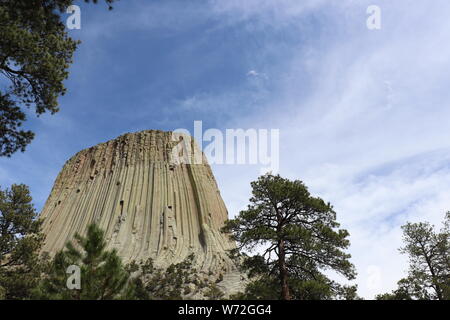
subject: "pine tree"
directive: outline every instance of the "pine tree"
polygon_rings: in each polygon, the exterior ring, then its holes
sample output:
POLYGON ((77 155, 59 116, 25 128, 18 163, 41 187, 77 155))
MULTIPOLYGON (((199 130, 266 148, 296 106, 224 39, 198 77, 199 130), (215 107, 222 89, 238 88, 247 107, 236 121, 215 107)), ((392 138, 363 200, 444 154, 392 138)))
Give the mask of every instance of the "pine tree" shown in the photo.
POLYGON ((242 210, 236 218, 227 222, 223 231, 231 234, 238 244, 238 249, 244 249, 251 252, 262 252, 250 257, 245 257, 243 266, 254 280, 247 288, 247 294, 256 298, 307 299, 323 299, 336 296, 345 291, 342 287, 327 278, 322 271, 326 269, 331 269, 343 275, 349 279, 353 279, 355 275, 354 267, 349 261, 350 255, 342 251, 349 247, 348 232, 339 228, 332 206, 326 203, 320 198, 312 197, 304 184, 300 180, 291 181, 276 175, 268 174, 260 177, 257 181, 251 183, 253 195, 247 210, 242 210), (259 291, 263 296, 257 296, 259 291))
POLYGON ((450 211, 446 215, 443 228, 438 233, 429 222, 412 223, 408 223, 402 226, 403 232, 403 240, 405 244, 399 251, 409 256, 409 268, 408 277, 401 279, 398 283, 398 288, 391 293, 382 294, 375 297, 380 300, 450 300, 450 211))
POLYGON ((39 279, 40 269, 41 264, 38 253, 44 238, 40 232, 41 226, 41 221, 37 220, 37 213, 32 203, 32 199, 30 195, 28 187, 24 185, 12 185, 10 189, 0 190, 0 298, 9 299, 26 299, 30 297, 31 290, 36 284, 39 279))
POLYGON ((134 287, 130 285, 130 274, 125 268, 115 250, 110 251, 106 250, 106 242, 104 238, 104 233, 97 225, 93 224, 88 227, 86 238, 77 234, 75 237, 76 243, 70 242, 66 245, 66 249, 57 253, 49 265, 49 270, 40 284, 34 292, 34 298, 39 299, 89 300, 107 300, 132 298, 134 293, 134 287), (71 288, 67 285, 70 281, 68 272, 70 266, 74 266, 80 270, 80 277, 79 288, 71 288))

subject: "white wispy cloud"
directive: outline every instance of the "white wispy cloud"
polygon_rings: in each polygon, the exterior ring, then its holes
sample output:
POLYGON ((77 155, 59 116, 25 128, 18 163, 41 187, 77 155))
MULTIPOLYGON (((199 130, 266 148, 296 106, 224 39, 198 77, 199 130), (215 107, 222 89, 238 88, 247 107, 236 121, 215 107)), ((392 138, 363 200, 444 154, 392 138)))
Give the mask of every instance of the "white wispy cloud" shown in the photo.
MULTIPOLYGON (((450 67, 450 45, 447 40, 450 35, 450 24, 445 14, 450 4, 440 0, 431 5, 425 1, 416 1, 414 6, 407 6, 406 2, 378 1, 382 11, 382 31, 369 31, 365 26, 365 6, 361 2, 343 1, 332 6, 334 16, 328 13, 318 24, 326 26, 318 36, 324 36, 325 43, 301 43, 287 52, 283 63, 267 66, 277 71, 278 86, 271 99, 261 106, 261 115, 250 115, 244 119, 236 119, 229 126, 281 128, 281 175, 304 180, 313 192, 334 204, 340 221, 351 233, 353 261, 359 270, 358 283, 361 294, 367 298, 392 289, 407 269, 407 260, 397 251, 401 244, 401 225, 408 221, 429 221, 437 225, 443 219, 445 211, 450 209, 450 133, 448 126, 450 97, 446 88, 450 80, 446 72, 450 67), (305 82, 309 83, 307 95, 301 90, 305 82), (373 280, 374 270, 379 273, 378 280, 373 280)), ((237 2, 219 7, 223 11, 241 12, 239 22, 255 19, 262 25, 272 26, 271 13, 276 13, 277 19, 296 24, 291 12, 304 12, 300 2, 283 1, 273 5, 266 3, 258 6, 246 3, 241 5, 237 2)), ((238 173, 240 182, 255 179, 257 173, 230 167, 220 167, 215 169, 227 203, 232 203, 232 215, 246 204, 251 189, 229 181, 233 171, 238 173)), ((308 7, 308 13, 318 14, 331 7, 324 3, 308 7)), ((263 50, 272 50, 269 43, 263 50)))
POLYGON ((249 77, 259 78, 260 79, 268 80, 268 76, 264 73, 259 72, 255 70, 251 70, 249 71, 248 71, 246 75, 249 77))

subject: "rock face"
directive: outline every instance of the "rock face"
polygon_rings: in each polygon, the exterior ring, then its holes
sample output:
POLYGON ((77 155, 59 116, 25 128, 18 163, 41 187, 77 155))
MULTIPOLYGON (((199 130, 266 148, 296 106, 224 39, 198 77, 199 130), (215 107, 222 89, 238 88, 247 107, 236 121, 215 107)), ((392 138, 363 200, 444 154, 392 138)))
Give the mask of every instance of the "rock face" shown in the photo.
POLYGON ((227 218, 227 211, 219 192, 215 179, 204 155, 200 152, 202 164, 177 163, 173 156, 174 147, 183 142, 173 140, 173 133, 152 130, 123 135, 115 139, 81 151, 67 161, 57 178, 41 215, 44 220, 43 230, 46 235, 46 241, 43 250, 52 254, 64 247, 67 241, 71 240, 76 232, 83 234, 89 224, 96 222, 105 231, 109 248, 116 248, 119 254, 125 261, 154 259, 156 265, 163 267, 184 260, 189 254, 194 253, 196 258, 195 265, 206 274, 225 275, 236 274, 235 266, 225 251, 235 246, 227 236, 221 233, 220 229, 227 218))

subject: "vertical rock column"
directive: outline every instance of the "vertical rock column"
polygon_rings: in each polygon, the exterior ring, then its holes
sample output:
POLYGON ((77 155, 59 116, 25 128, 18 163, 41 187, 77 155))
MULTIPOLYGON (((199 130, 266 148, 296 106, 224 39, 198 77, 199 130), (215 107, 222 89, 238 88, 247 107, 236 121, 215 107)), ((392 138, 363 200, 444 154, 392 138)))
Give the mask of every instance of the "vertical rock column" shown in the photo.
POLYGON ((173 147, 177 142, 172 141, 172 133, 152 130, 123 135, 115 139, 81 151, 67 161, 55 182, 53 188, 41 214, 44 221, 43 230, 46 235, 46 241, 43 250, 53 254, 64 247, 67 241, 71 240, 76 232, 84 234, 89 224, 96 222, 105 231, 109 248, 116 248, 124 261, 154 259, 156 264, 162 267, 184 260, 189 254, 194 253, 196 266, 205 272, 217 274, 233 271, 234 266, 227 255, 226 250, 233 248, 234 244, 220 230, 227 217, 227 211, 220 194, 212 172, 203 155, 201 164, 174 164, 171 158, 173 147))

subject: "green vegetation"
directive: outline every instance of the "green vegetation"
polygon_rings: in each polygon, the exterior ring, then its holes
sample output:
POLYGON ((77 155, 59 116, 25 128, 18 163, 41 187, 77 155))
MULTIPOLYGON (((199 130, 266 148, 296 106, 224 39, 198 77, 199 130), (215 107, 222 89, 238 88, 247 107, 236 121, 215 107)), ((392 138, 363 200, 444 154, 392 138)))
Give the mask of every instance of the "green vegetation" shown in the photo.
POLYGON ((132 298, 134 293, 134 289, 130 284, 130 275, 123 265, 115 250, 109 251, 105 249, 107 244, 104 238, 104 233, 97 225, 93 224, 88 227, 86 238, 77 234, 75 237, 76 243, 69 242, 66 246, 66 250, 58 252, 50 263, 40 283, 34 291, 33 298, 40 299, 88 300, 107 300, 132 298), (79 275, 80 283, 78 289, 69 288, 67 284, 68 280, 68 276, 67 271, 70 266, 76 266, 80 271, 79 275))
POLYGON ((303 183, 299 180, 291 181, 282 177, 268 174, 251 183, 253 195, 247 210, 242 211, 235 219, 228 221, 223 231, 231 234, 242 250, 263 252, 252 256, 243 255, 243 267, 248 273, 251 280, 244 293, 236 296, 242 299, 328 299, 347 296, 349 292, 356 292, 355 288, 350 289, 342 286, 327 278, 323 270, 333 270, 350 279, 354 278, 356 273, 354 267, 349 261, 350 255, 343 251, 349 247, 348 232, 339 228, 332 206, 319 198, 312 197, 303 183))
POLYGON ((133 284, 136 290, 135 294, 135 298, 143 300, 180 300, 197 296, 204 296, 210 299, 217 299, 224 295, 217 286, 204 278, 202 279, 199 272, 194 265, 195 256, 191 254, 182 262, 173 264, 165 269, 155 267, 152 259, 148 259, 145 263, 138 264, 134 262, 127 267, 132 272, 137 272, 137 276, 133 280, 133 284))
POLYGON ((40 232, 41 222, 36 220, 37 216, 37 212, 31 202, 32 200, 28 188, 24 185, 12 185, 11 189, 0 190, 0 298, 9 299, 26 299, 30 297, 31 291, 36 285, 40 276, 40 259, 38 253, 43 241, 43 237, 40 232))
POLYGON ((416 223, 408 223, 402 227, 403 231, 403 240, 405 244, 400 250, 401 253, 408 255, 409 261, 409 269, 408 276, 398 282, 398 288, 391 293, 380 294, 376 298, 380 300, 450 300, 450 212, 447 212, 442 229, 438 233, 433 226, 426 222, 416 223))

